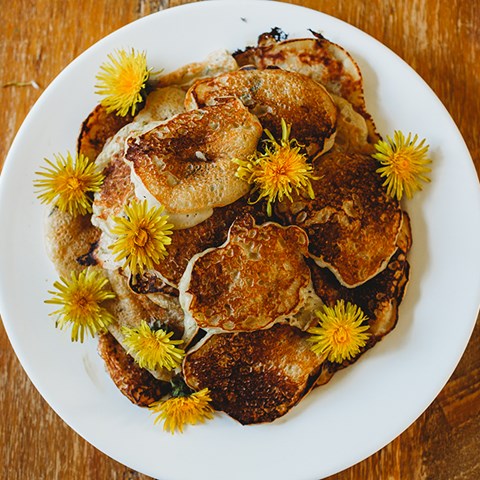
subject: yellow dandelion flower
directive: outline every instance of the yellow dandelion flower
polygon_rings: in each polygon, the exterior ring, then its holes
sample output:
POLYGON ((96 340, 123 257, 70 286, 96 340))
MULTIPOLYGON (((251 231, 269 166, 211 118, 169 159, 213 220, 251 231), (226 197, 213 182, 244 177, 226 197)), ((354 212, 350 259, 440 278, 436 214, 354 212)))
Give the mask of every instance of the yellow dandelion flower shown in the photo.
POLYGON ((106 287, 108 280, 98 270, 87 268, 78 274, 72 272, 69 280, 60 276, 60 282, 56 281, 53 286, 56 290, 48 291, 54 297, 44 302, 48 304, 61 305, 59 309, 49 314, 58 316, 56 327, 62 329, 71 323, 71 340, 83 342, 86 330, 93 337, 98 331, 104 331, 113 320, 112 315, 101 304, 106 300, 114 298, 115 294, 106 287))
POLYGON ((124 261, 124 268, 129 268, 132 276, 143 272, 147 269, 153 269, 156 264, 167 255, 166 246, 171 244, 172 224, 168 223, 168 215, 162 214, 164 207, 153 207, 149 209, 146 200, 142 201, 133 200, 130 204, 124 207, 124 216, 112 218, 116 226, 110 231, 119 238, 109 247, 116 254, 115 261, 124 261))
POLYGON ((147 67, 146 52, 138 52, 133 49, 129 52, 123 49, 116 50, 114 54, 108 54, 109 61, 102 64, 96 78, 98 82, 95 86, 96 93, 105 97, 101 100, 101 104, 106 107, 107 112, 115 112, 121 116, 126 116, 130 111, 133 116, 136 110, 136 106, 143 101, 146 84, 150 76, 151 71, 147 67))
POLYGON ((152 403, 149 407, 153 413, 158 413, 153 424, 156 424, 163 419, 164 423, 164 430, 173 434, 177 430, 182 434, 184 426, 188 424, 192 425, 203 422, 208 419, 212 419, 214 411, 210 404, 211 401, 209 388, 205 388, 197 392, 191 393, 187 395, 173 396, 166 400, 162 400, 152 403))
POLYGON ((319 319, 319 326, 308 329, 308 332, 313 335, 307 340, 313 344, 311 348, 315 353, 327 355, 328 361, 341 363, 345 360, 349 360, 353 358, 360 352, 360 348, 364 347, 371 333, 365 333, 369 326, 361 324, 368 319, 363 312, 358 306, 354 305, 349 302, 345 305, 344 300, 339 300, 333 308, 324 306, 322 310, 317 311, 316 314, 319 319))
POLYGON ((125 343, 128 349, 128 353, 132 355, 140 367, 152 370, 159 368, 164 368, 168 370, 172 370, 179 367, 185 354, 184 350, 177 347, 177 345, 183 344, 183 340, 172 340, 173 331, 168 333, 162 329, 154 330, 148 325, 146 321, 142 320, 139 328, 123 327, 121 330, 124 336, 125 343))
POLYGON ((291 125, 287 125, 284 119, 281 120, 282 133, 281 142, 277 142, 269 130, 264 130, 268 137, 264 142, 265 149, 264 153, 258 152, 244 160, 236 159, 232 160, 239 165, 235 175, 253 185, 252 195, 257 195, 255 202, 263 198, 267 198, 267 213, 270 217, 272 211, 272 202, 281 201, 285 197, 292 201, 291 192, 306 191, 311 198, 315 198, 310 179, 317 179, 312 175, 313 167, 307 160, 307 156, 301 152, 301 147, 295 139, 290 139, 291 125))
POLYGON ((387 186, 387 194, 394 198, 401 200, 404 192, 408 198, 412 198, 413 194, 417 191, 422 190, 422 186, 421 182, 431 182, 428 173, 432 170, 426 166, 432 161, 427 158, 427 154, 429 146, 425 144, 425 138, 419 144, 417 134, 413 138, 410 132, 406 139, 404 135, 401 131, 395 131, 393 140, 387 135, 387 141, 379 141, 375 146, 377 152, 372 156, 380 162, 383 166, 376 170, 385 180, 382 186, 387 186))
POLYGON ((97 170, 96 165, 87 158, 81 154, 73 158, 69 151, 66 157, 59 155, 54 155, 56 163, 46 159, 45 160, 48 166, 40 167, 43 169, 34 173, 40 178, 34 181, 34 186, 38 191, 38 197, 41 202, 57 206, 62 211, 67 212, 73 215, 84 215, 92 211, 92 193, 100 190, 104 177, 102 173, 97 170))

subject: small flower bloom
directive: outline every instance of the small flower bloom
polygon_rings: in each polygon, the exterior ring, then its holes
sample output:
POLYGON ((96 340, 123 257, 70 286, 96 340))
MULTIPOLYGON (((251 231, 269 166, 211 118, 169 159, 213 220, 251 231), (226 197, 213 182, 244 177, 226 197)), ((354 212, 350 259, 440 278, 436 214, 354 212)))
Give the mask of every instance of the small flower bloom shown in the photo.
POLYGON ((269 131, 265 129, 268 139, 264 141, 265 151, 256 153, 245 160, 236 159, 232 160, 239 165, 236 176, 253 185, 252 195, 257 194, 256 202, 263 198, 267 198, 267 213, 270 217, 272 211, 272 203, 278 200, 282 201, 284 197, 292 201, 291 192, 306 191, 311 199, 315 197, 310 180, 314 178, 312 165, 308 163, 306 155, 301 152, 301 147, 295 139, 289 139, 291 127, 282 118, 281 122, 282 130, 282 137, 279 143, 269 131))
POLYGON ((167 222, 169 216, 162 214, 164 207, 153 207, 149 209, 146 200, 142 201, 133 200, 130 204, 124 207, 124 216, 114 217, 115 227, 110 231, 119 238, 109 247, 116 254, 115 261, 124 261, 124 268, 129 268, 133 277, 138 273, 142 273, 147 269, 153 269, 156 264, 167 255, 166 246, 171 244, 171 237, 173 225, 167 222))
POLYGON ((125 343, 128 348, 128 353, 132 355, 141 368, 146 368, 151 370, 155 370, 159 368, 164 368, 168 370, 172 370, 180 366, 182 360, 185 354, 184 350, 177 347, 177 345, 182 344, 184 340, 172 340, 173 331, 168 333, 162 329, 154 330, 148 325, 146 321, 142 320, 139 328, 122 327, 122 331, 125 343))
POLYGON ((100 103, 107 108, 107 112, 115 112, 121 116, 126 116, 130 111, 133 116, 135 114, 136 106, 143 101, 143 94, 151 72, 147 67, 146 52, 137 52, 132 48, 130 52, 121 49, 115 51, 115 54, 108 54, 109 62, 105 62, 100 68, 100 72, 95 76, 98 82, 95 86, 97 94, 104 96, 100 103))
POLYGON ((427 158, 429 146, 425 144, 425 138, 417 145, 418 137, 416 134, 413 138, 410 132, 406 139, 404 135, 401 131, 395 131, 393 140, 387 135, 387 141, 379 141, 375 146, 377 152, 372 156, 380 162, 383 166, 376 170, 385 180, 382 186, 387 186, 387 194, 394 198, 401 200, 404 192, 408 198, 412 198, 413 194, 417 191, 422 190, 422 184, 419 182, 431 182, 427 174, 432 170, 426 166, 432 161, 427 158))
POLYGON ((71 340, 83 342, 86 330, 93 336, 100 331, 104 331, 113 320, 112 315, 101 304, 106 300, 114 298, 115 294, 106 287, 108 280, 97 270, 88 268, 77 274, 72 271, 70 279, 60 278, 60 282, 56 281, 53 286, 57 290, 49 291, 54 297, 44 302, 62 307, 50 314, 59 316, 55 326, 62 329, 70 323, 72 327, 71 340))
POLYGON ((164 423, 164 430, 173 434, 177 430, 182 434, 184 425, 189 424, 203 423, 207 419, 212 419, 214 411, 210 404, 211 400, 209 393, 209 389, 205 388, 197 392, 177 396, 173 396, 164 401, 159 401, 152 403, 149 407, 153 412, 158 414, 154 422, 156 424, 163 419, 164 423))
POLYGON ((99 191, 104 178, 103 174, 97 170, 95 164, 86 157, 81 154, 74 159, 68 151, 66 158, 61 155, 54 155, 56 163, 46 159, 45 160, 48 166, 41 167, 41 171, 36 172, 38 179, 34 181, 34 186, 38 191, 38 197, 41 202, 57 206, 61 211, 69 213, 74 216, 79 215, 84 215, 92 211, 91 205, 92 201, 91 193, 99 191))
POLYGON ((360 348, 364 347, 371 333, 365 333, 369 326, 367 325, 361 325, 368 319, 358 306, 354 305, 349 302, 345 305, 344 300, 339 300, 333 308, 324 306, 322 310, 317 311, 316 314, 319 319, 319 326, 308 329, 308 332, 313 335, 307 340, 313 344, 311 348, 316 354, 326 354, 328 361, 341 363, 345 360, 349 360, 353 358, 360 352, 360 348))

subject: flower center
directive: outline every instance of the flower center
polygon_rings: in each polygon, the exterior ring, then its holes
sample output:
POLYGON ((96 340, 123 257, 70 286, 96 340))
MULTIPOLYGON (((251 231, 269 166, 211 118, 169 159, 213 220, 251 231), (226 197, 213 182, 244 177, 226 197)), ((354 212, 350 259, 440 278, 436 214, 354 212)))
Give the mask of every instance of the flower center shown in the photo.
POLYGON ((343 326, 339 326, 335 331, 333 335, 334 342, 338 345, 345 344, 349 339, 349 335, 347 329, 343 326))
POLYGON ((395 173, 401 177, 405 179, 405 178, 409 177, 411 169, 411 161, 409 157, 405 155, 400 153, 401 154, 395 154, 393 161, 393 165, 395 173))
POLYGON ((96 302, 94 300, 91 295, 85 292, 78 292, 72 300, 72 306, 76 312, 78 317, 86 318, 91 315, 95 307, 96 302))
POLYGON ((272 183, 280 184, 286 182, 296 181, 301 168, 303 157, 287 147, 284 147, 277 151, 276 155, 272 158, 272 162, 269 163, 269 172, 265 172, 271 177, 272 183))
POLYGON ((140 247, 144 247, 148 241, 149 239, 149 234, 147 230, 143 228, 139 228, 139 229, 136 233, 133 240, 136 245, 140 247))
POLYGON ((76 177, 69 177, 67 181, 67 188, 71 190, 75 191, 81 188, 81 184, 78 178, 76 177))

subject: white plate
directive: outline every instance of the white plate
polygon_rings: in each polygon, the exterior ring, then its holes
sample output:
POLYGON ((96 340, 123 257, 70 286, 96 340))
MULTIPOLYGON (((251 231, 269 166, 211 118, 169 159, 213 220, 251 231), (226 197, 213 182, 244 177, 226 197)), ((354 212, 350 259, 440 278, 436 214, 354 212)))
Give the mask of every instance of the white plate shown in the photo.
POLYGON ((472 331, 480 301, 479 215, 480 199, 476 174, 462 137, 442 104, 415 72, 387 48, 359 30, 328 15, 282 3, 256 2, 206 2, 170 9, 132 23, 99 42, 68 66, 43 94, 26 119, 13 144, 2 175, 0 197, 0 292, 1 312, 9 338, 25 370, 42 395, 67 424, 101 451, 134 469, 164 480, 197 479, 315 479, 338 472, 364 459, 394 439, 424 411, 444 385, 460 359, 472 331), (367 105, 383 135, 396 129, 415 132, 429 140, 433 162, 432 183, 406 205, 412 219, 414 242, 410 257, 412 267, 411 280, 396 329, 352 367, 340 372, 327 386, 317 389, 288 414, 273 424, 243 427, 223 414, 203 426, 189 427, 183 435, 171 435, 154 426, 149 412, 131 405, 113 386, 96 351, 96 342, 92 340, 82 344, 70 344, 69 333, 56 330, 44 300, 56 274, 45 254, 42 225, 45 208, 38 203, 32 188, 34 172, 46 156, 75 149, 79 126, 98 100, 94 93, 95 74, 108 53, 121 46, 147 50, 149 65, 168 71, 187 62, 201 60, 207 53, 220 48, 235 49, 254 44, 259 34, 278 25, 292 37, 309 35, 309 27, 345 47, 357 60, 364 74, 367 105))

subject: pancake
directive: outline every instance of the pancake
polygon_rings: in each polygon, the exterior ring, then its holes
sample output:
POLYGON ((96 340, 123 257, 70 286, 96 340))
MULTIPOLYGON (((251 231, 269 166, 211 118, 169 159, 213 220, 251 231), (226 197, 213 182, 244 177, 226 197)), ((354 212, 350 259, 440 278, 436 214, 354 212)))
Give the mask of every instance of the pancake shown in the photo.
POLYGON ((367 282, 353 289, 342 286, 328 269, 319 267, 313 262, 309 263, 312 273, 312 278, 315 290, 318 295, 328 307, 333 307, 337 300, 342 299, 346 302, 357 304, 369 318, 370 332, 374 337, 375 342, 379 340, 393 329, 398 319, 398 306, 402 299, 408 279, 409 267, 404 251, 398 250, 391 259, 386 269, 367 282))
POLYGON ((79 215, 75 217, 66 212, 63 212, 57 208, 53 208, 46 217, 44 226, 46 250, 49 257, 59 275, 69 279, 72 271, 78 273, 89 265, 95 265, 96 262, 91 253, 96 246, 100 236, 100 231, 90 223, 90 215, 79 215))
POLYGON ((364 117, 355 111, 351 103, 341 97, 331 94, 332 98, 337 106, 337 128, 334 147, 333 145, 332 150, 336 151, 371 154, 375 153, 375 149, 374 145, 368 142, 368 127, 364 117))
POLYGON ((303 75, 279 69, 264 70, 250 69, 243 69, 237 71, 221 75, 217 77, 196 82, 187 93, 185 102, 187 109, 201 107, 214 104, 219 98, 234 96, 240 99, 253 113, 257 115, 263 127, 267 129, 277 138, 281 138, 281 119, 291 126, 291 136, 304 146, 310 156, 315 156, 329 150, 333 144, 335 136, 336 107, 327 91, 318 83, 303 75))
POLYGON ((219 50, 209 54, 204 61, 191 63, 185 65, 176 70, 161 76, 158 80, 157 86, 161 87, 170 86, 178 86, 182 88, 187 88, 198 80, 207 77, 213 77, 223 73, 238 69, 238 65, 232 55, 225 50, 219 50))
POLYGON ((304 397, 315 381, 323 361, 322 357, 312 352, 310 343, 306 341, 308 335, 291 326, 276 324, 272 328, 248 333, 218 334, 207 337, 186 355, 183 365, 183 371, 186 383, 195 390, 209 388, 213 407, 226 413, 244 425, 272 421, 285 414, 304 397))
POLYGON ((181 88, 174 86, 170 86, 162 88, 158 88, 150 92, 147 97, 144 108, 134 117, 134 122, 144 124, 160 121, 167 120, 175 115, 184 111, 184 105, 185 93, 181 88))
POLYGON ((308 241, 305 233, 296 226, 283 227, 273 222, 256 226, 253 217, 246 215, 236 221, 230 228, 227 241, 221 247, 208 249, 192 258, 180 282, 180 302, 187 316, 193 317, 199 327, 215 332, 252 331, 266 328, 295 314, 305 304, 311 282, 310 273, 303 256, 307 254, 308 241))
POLYGON ((262 128, 256 117, 250 113, 238 99, 228 98, 215 105, 177 115, 169 120, 143 134, 129 139, 125 159, 131 165, 133 173, 151 195, 170 213, 188 214, 212 208, 229 204, 246 194, 249 189, 248 184, 235 176, 237 166, 231 158, 244 159, 255 151, 262 132, 262 128))
POLYGON ((402 221, 401 226, 397 240, 397 247, 401 250, 406 254, 408 253, 412 245, 413 240, 412 237, 411 225, 410 218, 407 212, 403 211, 402 214, 402 221))
POLYGON ((136 116, 135 120, 118 131, 106 142, 97 158, 97 164, 103 171, 105 178, 101 190, 95 194, 93 205, 93 223, 103 230, 107 230, 113 226, 111 222, 112 217, 120 215, 124 206, 135 196, 135 187, 130 178, 130 166, 123 161, 127 138, 135 132, 142 131, 148 125, 154 125, 171 117, 183 111, 184 92, 177 88, 169 87, 155 90, 148 95, 144 109, 136 116))
POLYGON ((307 232, 309 239, 309 253, 321 267, 328 267, 335 275, 341 284, 351 288, 362 284, 382 271, 397 248, 396 241, 401 224, 402 214, 398 201, 387 196, 380 177, 376 172, 378 165, 374 159, 366 155, 332 152, 322 157, 314 165, 314 175, 319 179, 311 181, 315 195, 314 199, 297 197, 291 202, 285 202, 277 206, 277 213, 288 223, 298 225, 307 232))
POLYGON ((278 67, 291 71, 298 72, 311 78, 323 86, 331 93, 347 100, 359 114, 363 116, 367 122, 369 143, 375 143, 380 139, 374 123, 366 108, 364 96, 362 75, 359 67, 350 54, 342 47, 326 39, 320 34, 312 32, 315 38, 311 38, 284 40, 285 36, 279 35, 279 31, 274 31, 260 35, 257 47, 250 47, 234 55, 240 66, 252 65, 260 69, 278 67))
POLYGON ((411 245, 411 233, 410 222, 407 214, 403 212, 401 231, 398 238, 398 249, 389 262, 386 269, 361 286, 351 289, 342 286, 335 277, 328 269, 319 267, 314 262, 309 261, 315 291, 328 307, 333 307, 339 299, 358 305, 368 317, 370 337, 358 356, 341 364, 325 360, 321 368, 321 373, 316 381, 317 386, 327 383, 335 372, 353 363, 395 328, 398 320, 398 308, 404 296, 408 282, 410 268, 406 256, 411 245))
POLYGON ((124 395, 133 403, 139 406, 146 407, 152 403, 161 399, 169 390, 170 384, 157 379, 146 370, 139 367, 135 361, 114 338, 110 333, 106 333, 98 335, 98 351, 105 363, 106 370, 116 386, 120 391, 124 395))
MULTIPOLYGON (((123 326, 132 327, 138 327, 142 320, 152 323, 158 323, 170 331, 174 331, 174 339, 181 338, 185 340, 185 335, 183 319, 183 313, 178 302, 172 297, 169 299, 168 308, 162 307, 148 299, 145 295, 135 293, 130 289, 127 278, 119 271, 106 271, 112 289, 116 295, 116 298, 108 302, 107 307, 116 319, 116 329, 123 326)), ((119 342, 122 343, 122 339, 114 332, 112 332, 119 342)))
MULTIPOLYGON (((108 238, 110 231, 114 226, 113 218, 122 214, 124 206, 134 198, 147 199, 149 206, 159 206, 158 202, 137 182, 132 181, 131 168, 124 160, 124 152, 126 140, 138 127, 139 123, 132 123, 123 128, 110 140, 97 158, 97 162, 101 162, 104 167, 103 171, 105 178, 100 191, 95 193, 92 207, 93 211, 92 223, 100 228, 108 238)), ((168 212, 163 212, 169 215, 169 220, 178 228, 187 228, 200 222, 209 216, 211 212, 197 212, 190 214, 181 214, 173 215, 168 212)), ((99 256, 107 264, 112 261, 108 246, 112 241, 102 237, 102 242, 106 244, 99 256)))

